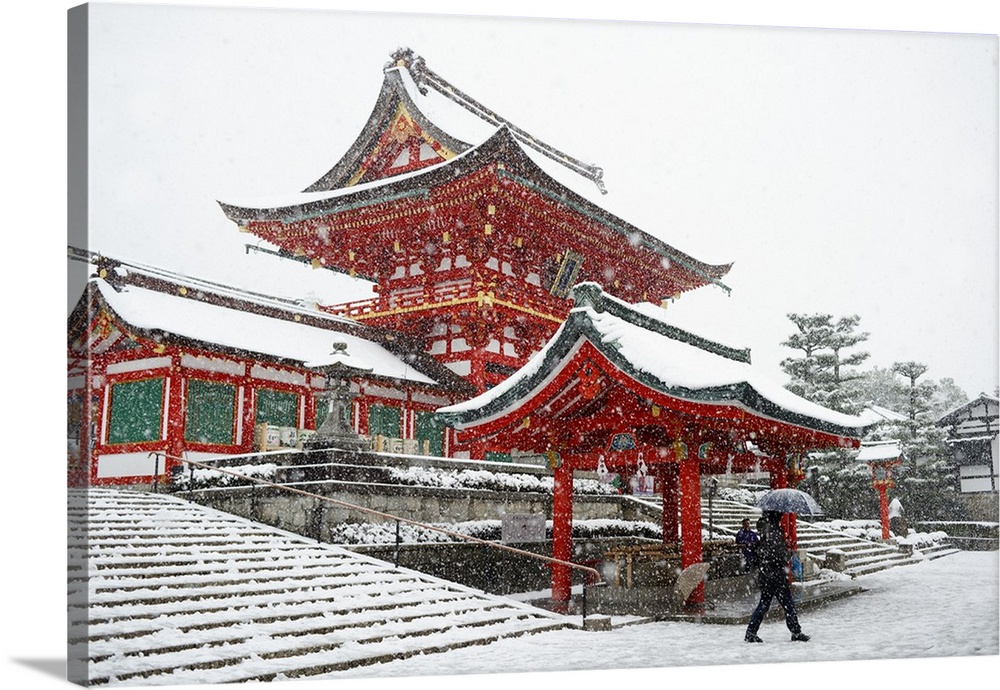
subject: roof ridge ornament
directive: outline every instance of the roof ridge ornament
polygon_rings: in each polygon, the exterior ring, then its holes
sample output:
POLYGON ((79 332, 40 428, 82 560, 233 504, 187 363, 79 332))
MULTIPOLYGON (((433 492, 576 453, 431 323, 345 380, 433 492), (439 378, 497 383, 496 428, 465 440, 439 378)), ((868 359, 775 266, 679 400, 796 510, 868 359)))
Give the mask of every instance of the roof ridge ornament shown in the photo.
POLYGON ((506 126, 518 140, 554 161, 590 180, 596 185, 602 194, 608 194, 603 179, 603 169, 595 165, 588 164, 570 156, 537 139, 529 133, 502 117, 460 90, 427 67, 425 60, 408 47, 400 47, 390 55, 390 60, 384 67, 384 72, 401 67, 407 69, 421 94, 426 95, 429 87, 477 116, 481 119, 497 127, 506 126))
POLYGON ((590 308, 599 313, 603 311, 604 295, 602 286, 594 282, 582 282, 573 286, 572 291, 572 298, 574 302, 574 308, 590 308))
POLYGON ((751 364, 751 351, 747 348, 735 348, 698 335, 645 314, 635 308, 635 306, 607 294, 599 283, 589 281, 576 284, 572 289, 572 297, 574 301, 574 308, 589 308, 598 313, 606 313, 638 326, 692 346, 731 360, 747 364, 751 364))
POLYGON ((422 95, 427 95, 427 85, 426 74, 427 70, 425 60, 411 49, 407 47, 400 47, 390 55, 390 60, 384 67, 384 72, 399 67, 403 67, 409 72, 422 95))

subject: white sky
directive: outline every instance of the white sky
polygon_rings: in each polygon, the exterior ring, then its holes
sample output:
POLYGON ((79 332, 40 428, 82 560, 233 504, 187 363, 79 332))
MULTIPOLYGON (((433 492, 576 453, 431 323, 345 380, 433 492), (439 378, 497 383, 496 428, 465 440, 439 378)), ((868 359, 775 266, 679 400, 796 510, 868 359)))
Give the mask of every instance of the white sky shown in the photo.
POLYGON ((242 250, 253 238, 236 232, 214 201, 297 192, 324 174, 352 143, 374 105, 388 56, 398 45, 410 46, 446 79, 549 144, 605 169, 607 208, 704 262, 736 264, 725 280, 733 295, 711 287, 688 294, 671 310, 679 325, 753 351, 755 362, 783 382, 778 363, 792 352, 779 344, 792 330, 786 312, 859 313, 870 336, 871 363, 887 367, 899 359, 926 362, 929 378, 952 377, 972 396, 997 384, 997 41, 989 36, 412 15, 97 5, 91 14, 91 248, 110 254, 214 279, 335 302, 369 294, 364 285, 242 250))
MULTIPOLYGON (((230 172, 188 189, 186 179, 161 178, 182 189, 180 195, 161 193, 139 145, 121 155, 138 178, 149 192, 148 214, 128 231, 141 236, 146 223, 185 210, 180 201, 198 204, 203 238, 231 237, 234 231, 211 201, 233 191, 274 192, 265 168, 294 191, 313 181, 337 160, 372 106, 388 51, 407 41, 442 75, 516 123, 571 154, 604 167, 611 199, 634 192, 639 204, 622 216, 702 259, 737 262, 727 281, 734 289, 732 298, 708 287, 681 300, 676 311, 704 300, 719 314, 704 332, 754 349, 756 361, 778 373, 781 348, 765 353, 787 334, 786 310, 858 312, 872 336, 873 363, 886 366, 898 358, 925 360, 931 377, 954 376, 972 396, 997 381, 996 142, 955 141, 955 129, 938 126, 943 119, 977 117, 986 136, 996 133, 995 42, 992 64, 978 70, 982 108, 966 98, 958 110, 944 94, 970 73, 967 46, 985 46, 980 38, 958 41, 964 48, 931 64, 955 68, 948 77, 917 81, 935 90, 892 101, 896 105, 850 118, 873 126, 895 114, 936 114, 929 121, 864 132, 876 162, 891 150, 910 162, 898 176, 873 175, 871 159, 850 172, 867 184, 862 195, 829 165, 851 154, 841 142, 791 131, 806 104, 824 118, 834 108, 814 108, 824 90, 807 99, 763 99, 764 112, 783 114, 778 131, 796 146, 743 148, 739 137, 720 139, 720 133, 759 111, 739 107, 718 88, 727 84, 743 99, 756 95, 773 79, 725 77, 742 66, 792 55, 774 74, 778 82, 844 88, 829 66, 854 67, 865 56, 853 98, 831 100, 839 108, 861 97, 878 100, 893 84, 870 60, 889 58, 885 50, 839 52, 812 74, 808 52, 843 36, 809 33, 808 40, 785 38, 752 54, 738 52, 729 35, 709 54, 683 53, 677 29, 649 50, 674 51, 672 59, 645 59, 637 42, 612 53, 593 43, 567 47, 562 72, 519 58, 548 52, 528 37, 495 49, 492 24, 485 35, 457 37, 433 30, 350 47, 351 69, 332 74, 344 61, 320 56, 307 66, 313 80, 307 88, 277 92, 275 70, 253 58, 259 50, 303 51, 305 41, 253 43, 233 26, 209 38, 229 45, 227 56, 235 70, 246 59, 259 68, 254 85, 267 83, 283 109, 265 126, 248 124, 263 91, 246 86, 213 120, 192 118, 199 126, 172 156, 201 145, 208 155, 184 173, 203 182, 202 173, 230 163, 230 172), (906 288, 891 261, 903 247, 859 249, 850 263, 871 255, 879 262, 851 281, 863 302, 835 296, 823 279, 823 289, 803 290, 777 266, 764 264, 752 241, 788 227, 819 230, 858 228, 920 238, 914 263, 927 277, 906 288), (619 70, 612 80, 597 81, 592 71, 625 53, 636 63, 656 65, 655 79, 668 79, 667 113, 658 119, 658 175, 643 174, 636 157, 653 145, 631 146, 644 112, 638 105, 616 120, 615 101, 635 96, 635 81, 619 70), (767 164, 800 150, 804 159, 762 194, 747 196, 767 164), (928 308, 946 295, 945 313, 968 308, 957 321, 981 330, 953 338, 928 308), (943 148, 958 150, 968 165, 956 169, 925 164, 943 148), (970 267, 962 274, 935 268, 943 258, 964 251, 970 267), (828 195, 812 186, 805 195, 792 193, 807 177, 835 181, 828 195), (553 89, 552 106, 519 96, 525 89, 553 89), (976 239, 927 243, 931 233, 970 232, 976 239), (902 200, 871 216, 868 209, 889 190, 902 200), (729 66, 711 82, 690 72, 712 64, 729 66), (937 180, 917 184, 920 169, 942 170, 937 180), (670 202, 662 213, 640 207, 651 198, 670 202), (902 331, 908 319, 924 330, 907 339, 902 331), (853 206, 836 205, 817 207, 829 198, 853 200, 853 206), (906 303, 901 296, 922 289, 932 293, 906 303), (924 316, 890 321, 893 314, 911 311, 924 316), (216 156, 220 150, 240 161, 238 166, 216 156), (825 141, 822 168, 813 152, 825 141), (911 231, 927 216, 936 223, 911 231), (707 124, 709 137, 694 136, 707 124), (580 131, 564 129, 579 119, 580 131), (973 289, 959 282, 970 275, 973 289)), ((10 486, 24 487, 1 501, 4 523, 19 526, 6 534, 3 580, 7 593, 0 674, 11 687, 60 687, 65 648, 64 473, 60 427, 64 353, 64 287, 66 10, 76 2, 41 0, 8 10, 0 26, 4 76, 4 154, 5 238, 9 244, 4 360, 17 415, 5 408, 10 440, 4 476, 10 486)), ((979 0, 802 3, 776 0, 694 2, 509 0, 481 11, 524 15, 769 26, 802 26, 998 34, 997 9, 979 0)), ((997 657, 818 664, 784 664, 767 672, 810 687, 842 687, 854 680, 928 688, 997 671, 997 657)), ((586 687, 667 681, 720 687, 747 682, 747 668, 729 666, 626 673, 517 675, 517 683, 531 688, 565 680, 586 687)), ((270 2, 266 5, 397 11, 408 7, 398 0, 270 2)), ((169 117, 162 99, 154 109, 134 101, 139 116, 153 123, 190 114, 198 100, 183 100, 169 117)), ((823 245, 808 243, 821 266, 847 241, 828 234, 823 245)), ((193 90, 206 74, 218 90, 226 90, 217 65, 186 72, 193 90)), ((418 7, 434 12, 472 11, 455 0, 423 0, 418 7)), ((397 688, 399 680, 336 681, 336 688, 397 688)), ((419 688, 467 687, 470 677, 409 683, 419 688)), ((351 37, 330 33, 313 42, 334 54, 351 37)), ((893 76, 914 72, 917 62, 897 60, 893 76)), ((794 244, 781 238, 771 244, 790 254, 794 244)), ((766 123, 744 132, 772 136, 766 123)), ((905 55, 916 61, 922 51, 912 42, 905 55)), ((922 45, 956 42, 917 36, 922 45)), ((249 0, 214 0, 216 5, 244 5, 249 0)), ((131 259, 129 247, 125 241, 114 249, 131 259)), ((802 120, 829 136, 828 125, 802 120)), ((496 676, 474 682, 497 688, 496 676)), ((900 40, 874 33, 864 40, 900 40)), ((184 50, 200 49, 192 35, 184 50)), ((123 128, 122 141, 137 135, 123 128)))

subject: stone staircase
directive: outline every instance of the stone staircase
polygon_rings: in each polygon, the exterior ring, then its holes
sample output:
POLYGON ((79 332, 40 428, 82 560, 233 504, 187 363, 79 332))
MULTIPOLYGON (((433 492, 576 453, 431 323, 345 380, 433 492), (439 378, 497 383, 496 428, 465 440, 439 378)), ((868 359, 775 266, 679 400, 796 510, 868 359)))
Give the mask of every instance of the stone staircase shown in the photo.
POLYGON ((120 683, 150 685, 264 681, 311 676, 573 625, 567 617, 408 570, 165 495, 93 488, 69 497, 69 568, 70 668, 77 667, 85 686, 120 683))
MULTIPOLYGON (((900 565, 906 565, 955 553, 959 550, 947 544, 941 544, 910 554, 893 545, 880 543, 849 535, 839 531, 814 525, 801 519, 797 521, 798 546, 821 563, 831 550, 840 550, 844 555, 845 567, 844 572, 853 577, 857 577, 900 565)), ((710 520, 708 500, 702 500, 702 521, 704 529, 708 529, 710 522, 715 535, 735 535, 743 518, 749 517, 754 525, 761 514, 758 508, 730 501, 713 500, 710 520)), ((658 497, 643 497, 635 499, 656 512, 658 521, 663 509, 658 497)))

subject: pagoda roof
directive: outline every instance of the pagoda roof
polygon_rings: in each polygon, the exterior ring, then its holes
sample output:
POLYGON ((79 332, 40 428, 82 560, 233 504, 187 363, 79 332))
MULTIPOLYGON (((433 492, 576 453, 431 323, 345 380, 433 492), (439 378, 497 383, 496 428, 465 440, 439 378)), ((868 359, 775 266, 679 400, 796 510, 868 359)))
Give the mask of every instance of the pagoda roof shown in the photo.
POLYGON ((830 410, 800 397, 768 379, 751 365, 749 350, 733 348, 701 337, 671 325, 655 313, 653 305, 630 305, 604 292, 599 285, 588 283, 575 286, 573 296, 576 304, 569 317, 545 347, 520 370, 489 391, 467 401, 438 409, 438 413, 452 426, 475 433, 475 427, 506 428, 507 420, 516 424, 533 409, 543 408, 547 401, 539 398, 556 394, 549 385, 560 376, 564 368, 579 366, 572 359, 586 345, 622 374, 628 385, 642 399, 673 401, 688 410, 700 408, 738 420, 750 416, 768 423, 763 428, 796 427, 790 434, 816 440, 818 445, 856 445, 868 426, 862 418, 830 410))
MULTIPOLYGON (((84 294, 70 318, 70 342, 86 336, 87 325, 98 312, 105 310, 122 332, 117 341, 141 339, 158 345, 165 344, 207 349, 295 366, 304 366, 329 359, 335 341, 345 342, 352 363, 361 368, 371 369, 371 376, 468 393, 469 385, 428 355, 408 350, 402 337, 382 329, 360 326, 352 321, 274 299, 234 289, 209 291, 196 281, 172 282, 157 270, 127 269, 121 265, 101 271, 106 277, 92 277, 84 294)), ((113 346, 116 340, 109 338, 98 345, 98 351, 113 346)))
POLYGON ((218 201, 228 219, 242 226, 252 221, 270 221, 293 222, 411 197, 426 197, 434 187, 450 182, 489 165, 501 165, 500 176, 512 180, 578 212, 628 239, 633 246, 645 248, 728 290, 720 281, 733 264, 714 265, 701 262, 614 215, 593 201, 562 184, 547 173, 519 142, 507 126, 501 126, 486 140, 447 161, 408 173, 371 182, 327 191, 304 192, 268 199, 265 205, 252 206, 218 201))
POLYGON ((428 198, 432 190, 490 165, 503 164, 502 177, 520 184, 627 238, 636 246, 643 247, 683 267, 707 283, 713 283, 729 291, 720 281, 733 264, 709 264, 691 257, 628 222, 608 209, 601 168, 581 161, 549 145, 490 110, 431 71, 412 51, 403 49, 394 53, 384 72, 382 88, 368 120, 347 152, 326 174, 300 192, 243 200, 233 198, 217 201, 228 218, 243 228, 253 222, 291 223, 414 197, 428 198), (363 170, 401 117, 421 130, 420 136, 434 144, 437 154, 414 170, 372 178, 363 170))
POLYGON ((602 171, 599 167, 585 163, 543 142, 477 101, 448 82, 429 68, 423 59, 407 48, 401 48, 392 54, 390 62, 385 66, 383 83, 374 108, 360 134, 342 158, 322 177, 304 190, 308 192, 327 191, 351 185, 364 161, 378 145, 379 141, 402 109, 429 137, 444 145, 450 154, 458 154, 487 139, 498 128, 505 127, 524 145, 568 170, 592 182, 603 194, 602 171))

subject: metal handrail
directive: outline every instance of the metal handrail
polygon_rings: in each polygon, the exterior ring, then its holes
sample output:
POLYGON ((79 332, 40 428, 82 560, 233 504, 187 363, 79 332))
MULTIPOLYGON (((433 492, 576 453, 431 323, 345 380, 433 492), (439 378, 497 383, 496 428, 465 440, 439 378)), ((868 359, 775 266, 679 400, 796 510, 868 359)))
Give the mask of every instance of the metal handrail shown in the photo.
MULTIPOLYGON (((538 554, 528 551, 462 534, 424 523, 312 493, 297 488, 242 474, 200 462, 167 454, 161 451, 155 451, 148 454, 156 457, 156 467, 159 468, 159 456, 185 463, 192 467, 191 482, 193 486, 193 468, 197 467, 233 476, 273 488, 287 491, 343 507, 396 521, 396 546, 394 566, 398 567, 399 548, 401 541, 399 526, 404 523, 441 533, 450 537, 495 548, 549 563, 564 566, 596 576, 596 581, 593 586, 602 586, 606 584, 601 573, 595 568, 538 554)), ((581 606, 583 621, 587 616, 587 586, 586 579, 583 584, 583 595, 581 606)))

